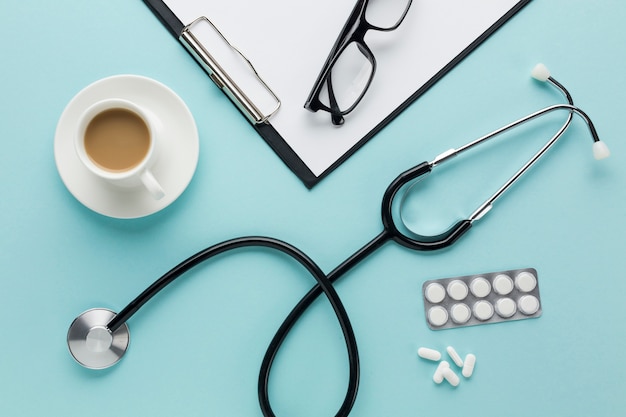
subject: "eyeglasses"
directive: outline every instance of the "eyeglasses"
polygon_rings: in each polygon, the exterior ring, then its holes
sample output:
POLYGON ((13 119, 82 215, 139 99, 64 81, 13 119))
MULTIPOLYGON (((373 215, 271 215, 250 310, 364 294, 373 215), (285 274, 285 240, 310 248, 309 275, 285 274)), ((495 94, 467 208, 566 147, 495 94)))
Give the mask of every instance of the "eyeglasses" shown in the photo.
POLYGON ((397 29, 406 16, 413 0, 358 0, 330 53, 314 86, 304 106, 308 110, 315 112, 322 110, 330 113, 333 125, 342 125, 344 121, 344 116, 353 111, 362 99, 371 84, 376 68, 376 60, 372 52, 365 42, 364 37, 368 30, 373 30, 387 32, 397 29))

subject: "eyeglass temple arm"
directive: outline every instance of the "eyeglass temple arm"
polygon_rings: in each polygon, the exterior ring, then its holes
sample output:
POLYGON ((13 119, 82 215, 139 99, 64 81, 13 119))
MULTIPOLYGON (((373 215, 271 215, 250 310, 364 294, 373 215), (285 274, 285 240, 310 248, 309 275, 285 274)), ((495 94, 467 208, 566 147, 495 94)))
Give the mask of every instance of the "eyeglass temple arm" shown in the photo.
POLYGON ((340 111, 339 105, 336 99, 332 85, 332 72, 329 72, 326 82, 328 91, 329 101, 331 112, 331 120, 333 124, 338 126, 343 125, 345 120, 341 114, 341 109, 340 111))

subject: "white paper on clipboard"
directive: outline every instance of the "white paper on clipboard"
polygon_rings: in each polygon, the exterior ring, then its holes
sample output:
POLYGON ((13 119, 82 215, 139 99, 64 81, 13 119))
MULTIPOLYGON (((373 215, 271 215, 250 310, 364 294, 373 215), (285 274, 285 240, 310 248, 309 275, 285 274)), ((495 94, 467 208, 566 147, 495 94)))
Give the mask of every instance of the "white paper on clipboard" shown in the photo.
MULTIPOLYGON (((397 30, 388 33, 369 31, 365 39, 376 58, 378 65, 371 87, 357 108, 346 117, 345 124, 340 127, 332 126, 328 112, 313 113, 302 107, 337 37, 354 5, 354 0, 317 0, 313 1, 267 0, 261 2, 250 0, 234 0, 215 2, 196 0, 163 0, 184 26, 201 16, 207 16, 230 42, 243 52, 282 102, 280 109, 270 120, 271 125, 316 178, 323 176, 347 154, 354 152, 355 148, 391 114, 413 97, 420 88, 442 75, 442 71, 479 42, 529 0, 414 0, 405 20, 397 30)), ((206 42, 208 50, 214 42, 198 33, 200 41, 206 42)))

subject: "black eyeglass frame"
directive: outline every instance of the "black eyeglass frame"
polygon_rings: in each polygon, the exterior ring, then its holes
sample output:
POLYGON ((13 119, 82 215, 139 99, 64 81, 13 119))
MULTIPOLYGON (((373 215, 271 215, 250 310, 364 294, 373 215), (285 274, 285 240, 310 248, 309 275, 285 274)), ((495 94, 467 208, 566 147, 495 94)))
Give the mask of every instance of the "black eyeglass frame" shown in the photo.
POLYGON ((339 125, 344 123, 344 116, 353 111, 360 102, 371 85, 377 66, 374 54, 364 41, 365 34, 370 30, 386 32, 392 31, 398 28, 405 18, 413 1, 408 0, 406 8, 397 22, 392 27, 382 27, 373 25, 366 20, 366 10, 370 0, 358 0, 335 43, 304 105, 306 109, 315 112, 321 110, 331 113, 332 124, 339 125), (352 43, 356 44, 360 51, 373 67, 370 76, 362 92, 351 106, 344 110, 340 109, 333 92, 331 77, 332 69, 346 48, 352 43), (327 86, 330 107, 322 103, 319 97, 326 82, 327 86))

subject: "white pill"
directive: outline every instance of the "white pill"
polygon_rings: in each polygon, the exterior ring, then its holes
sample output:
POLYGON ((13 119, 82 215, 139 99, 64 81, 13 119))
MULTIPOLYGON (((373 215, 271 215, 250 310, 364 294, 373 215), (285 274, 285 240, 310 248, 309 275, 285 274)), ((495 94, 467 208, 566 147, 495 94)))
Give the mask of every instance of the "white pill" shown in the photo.
POLYGON ((485 321, 490 319, 494 315, 494 310, 492 304, 485 300, 481 300, 474 304, 473 309, 474 316, 481 321, 485 321))
POLYGON ((531 295, 526 295, 521 297, 518 301, 518 306, 521 312, 526 315, 532 315, 536 313, 539 309, 540 305, 539 300, 535 296, 531 295))
POLYGON ((464 362, 464 365, 462 371, 462 375, 466 378, 470 378, 473 373, 475 367, 476 357, 475 355, 470 353, 471 354, 466 355, 464 362))
POLYGON ((450 310, 450 314, 453 321, 457 324, 465 324, 471 317, 471 310, 465 303, 459 303, 452 306, 450 310))
POLYGON ((502 298, 497 300, 495 306, 496 311, 498 315, 504 318, 510 318, 516 313, 517 309, 515 302, 510 298, 502 298))
POLYGON ((424 295, 427 300, 432 303, 435 304, 439 303, 444 300, 446 293, 445 289, 441 284, 437 283, 431 283, 426 286, 424 291, 424 295))
POLYGON ((466 298, 468 294, 468 287, 463 281, 459 280, 454 280, 449 283, 447 287, 447 291, 451 298, 457 301, 460 301, 466 298))
POLYGON ((429 322, 434 326, 439 327, 444 325, 448 320, 448 314, 444 307, 436 306, 429 309, 427 317, 429 322))
POLYGON ((534 290, 537 284, 537 280, 535 276, 531 273, 527 271, 524 271, 517 275, 515 279, 515 285, 518 289, 523 292, 529 292, 534 290))
POLYGON ((447 346, 446 350, 448 354, 454 363, 459 367, 463 367, 463 361, 459 354, 456 351, 452 346, 447 346))
POLYGON ((489 281, 483 277, 479 277, 472 280, 470 284, 470 290, 474 296, 479 298, 483 298, 487 296, 491 291, 491 285, 489 281))
POLYGON ((460 381, 460 379, 458 375, 452 371, 450 367, 446 367, 442 369, 443 378, 447 381, 451 384, 451 385, 455 387, 459 385, 460 381))
POLYGON ((417 352, 419 357, 429 360, 434 361, 438 361, 440 360, 442 355, 439 351, 432 349, 424 347, 420 347, 417 352))
POLYGON ((501 295, 508 295, 512 291, 514 287, 513 280, 507 275, 503 274, 499 274, 494 278, 493 283, 493 287, 495 292, 501 295))
POLYGON ((433 380, 436 384, 440 384, 443 380, 444 379, 443 375, 443 371, 445 368, 449 368, 449 363, 446 361, 441 361, 436 369, 434 374, 433 375, 433 380))

